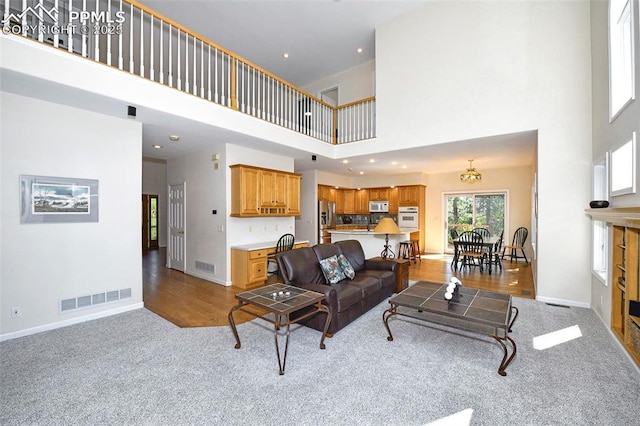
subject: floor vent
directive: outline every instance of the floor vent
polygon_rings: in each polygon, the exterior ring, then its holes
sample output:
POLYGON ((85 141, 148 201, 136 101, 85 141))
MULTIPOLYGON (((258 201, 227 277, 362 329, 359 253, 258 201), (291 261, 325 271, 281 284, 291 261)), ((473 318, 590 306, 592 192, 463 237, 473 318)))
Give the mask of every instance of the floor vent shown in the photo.
POLYGON ((207 272, 213 274, 215 274, 215 265, 199 261, 195 261, 195 265, 196 269, 207 272))
POLYGON ((128 288, 124 289, 116 290, 89 295, 81 296, 73 298, 65 299, 59 301, 59 309, 60 313, 64 313, 80 309, 89 308, 98 305, 117 302, 124 299, 130 299, 132 296, 132 288, 128 288))

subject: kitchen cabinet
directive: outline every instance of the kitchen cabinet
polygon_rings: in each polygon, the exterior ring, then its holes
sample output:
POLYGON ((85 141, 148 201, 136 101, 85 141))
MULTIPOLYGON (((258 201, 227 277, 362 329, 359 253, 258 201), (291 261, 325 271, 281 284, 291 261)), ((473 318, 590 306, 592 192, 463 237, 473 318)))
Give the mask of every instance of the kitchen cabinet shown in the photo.
POLYGON ((416 186, 404 186, 398 187, 398 202, 399 206, 420 206, 421 199, 424 200, 424 186, 414 185, 416 186))
MULTIPOLYGON (((268 276, 267 271, 268 262, 267 257, 275 252, 276 241, 271 242, 248 244, 231 248, 231 274, 232 286, 244 289, 249 289, 265 285, 268 276)), ((308 246, 308 241, 299 241, 294 244, 294 249, 308 246)))
POLYGON ((369 214, 369 189, 361 189, 355 191, 355 199, 354 214, 369 214))
POLYGON ((318 185, 318 200, 324 200, 334 202, 336 202, 336 189, 333 187, 326 185, 318 185))
POLYGON ((293 173, 244 165, 231 165, 231 189, 232 193, 231 216, 238 217, 273 216, 294 216, 300 214, 300 174, 293 173))
POLYGON ((398 212, 398 188, 391 188, 389 191, 389 213, 392 214, 397 214, 398 212))
POLYGON ((238 167, 231 167, 231 176, 232 186, 231 184, 232 197, 231 216, 258 216, 260 212, 259 190, 260 186, 260 170, 254 168, 238 167))
POLYGON ((287 215, 292 216, 298 216, 301 214, 300 207, 300 184, 301 176, 288 174, 286 177, 286 190, 287 196, 286 201, 287 215))
POLYGON ((342 192, 343 212, 345 214, 355 214, 355 196, 356 191, 353 189, 344 189, 340 191, 342 192))
POLYGON ((371 188, 367 191, 369 191, 369 200, 372 201, 389 201, 390 199, 390 189, 388 188, 371 188))

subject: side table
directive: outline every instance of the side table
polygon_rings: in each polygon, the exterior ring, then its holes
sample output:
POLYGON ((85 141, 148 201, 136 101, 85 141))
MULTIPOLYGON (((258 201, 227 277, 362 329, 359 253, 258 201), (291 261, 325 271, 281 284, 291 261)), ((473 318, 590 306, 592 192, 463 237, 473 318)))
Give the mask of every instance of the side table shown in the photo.
POLYGON ((236 294, 239 303, 231 309, 228 315, 229 322, 236 341, 235 349, 240 349, 241 345, 233 315, 234 311, 240 310, 271 323, 274 327, 274 336, 280 376, 284 374, 289 343, 290 325, 318 313, 323 312, 327 314, 325 325, 320 342, 320 349, 325 349, 324 341, 331 321, 331 313, 327 306, 323 305, 324 294, 278 283, 236 294), (281 357, 277 331, 286 326, 284 356, 281 357), (316 308, 294 320, 289 319, 291 313, 310 306, 316 308), (251 306, 259 308, 260 312, 248 309, 251 306), (273 315, 274 319, 270 318, 269 313, 273 315))

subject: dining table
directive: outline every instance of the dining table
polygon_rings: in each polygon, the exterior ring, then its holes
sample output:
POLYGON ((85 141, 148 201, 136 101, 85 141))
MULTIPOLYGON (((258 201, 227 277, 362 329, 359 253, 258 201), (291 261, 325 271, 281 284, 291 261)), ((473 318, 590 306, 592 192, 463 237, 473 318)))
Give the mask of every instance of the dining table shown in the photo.
POLYGON ((489 262, 488 263, 488 271, 490 275, 492 273, 493 257, 493 253, 495 249, 496 251, 496 246, 500 240, 500 236, 491 236, 491 237, 483 239, 483 242, 460 241, 459 237, 454 239, 453 238, 454 252, 454 257, 452 261, 452 266, 457 270, 458 263, 459 245, 463 243, 469 245, 480 245, 487 250, 489 262))

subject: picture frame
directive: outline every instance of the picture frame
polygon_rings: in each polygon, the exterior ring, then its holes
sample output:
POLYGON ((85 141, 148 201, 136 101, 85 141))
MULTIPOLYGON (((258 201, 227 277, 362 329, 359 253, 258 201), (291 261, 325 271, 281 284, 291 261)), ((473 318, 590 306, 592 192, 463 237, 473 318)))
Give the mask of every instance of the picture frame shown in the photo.
POLYGON ((20 175, 20 223, 74 223, 99 222, 99 180, 74 178, 28 175, 20 175))

